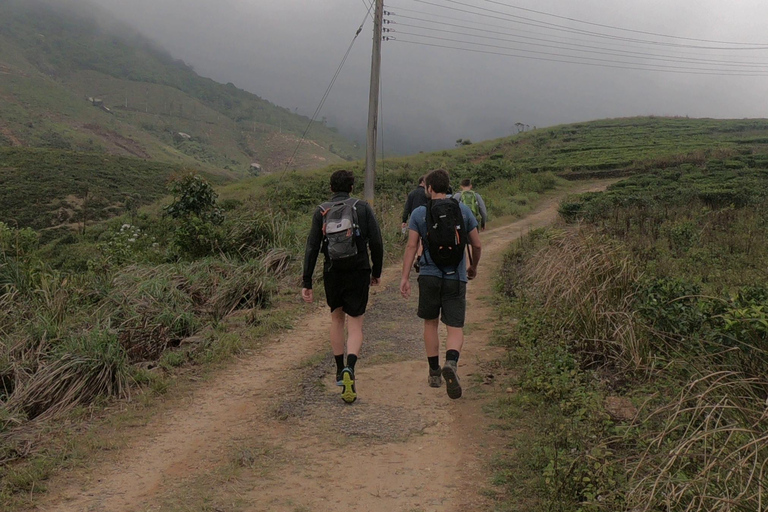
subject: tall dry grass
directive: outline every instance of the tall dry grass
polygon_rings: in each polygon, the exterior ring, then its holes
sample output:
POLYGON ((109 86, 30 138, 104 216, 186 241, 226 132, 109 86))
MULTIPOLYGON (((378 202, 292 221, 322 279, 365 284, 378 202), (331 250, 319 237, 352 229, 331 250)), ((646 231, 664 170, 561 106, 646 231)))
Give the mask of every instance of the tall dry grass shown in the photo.
POLYGON ((548 310, 554 312, 558 329, 568 333, 577 344, 576 348, 590 363, 599 364, 609 362, 623 368, 639 369, 646 360, 646 349, 639 334, 637 317, 632 309, 631 303, 639 273, 638 268, 618 244, 587 230, 568 230, 555 235, 547 245, 527 259, 522 270, 523 280, 521 287, 536 296, 548 310))
POLYGON ((638 457, 630 460, 628 466, 631 470, 630 487, 626 497, 630 510, 639 511, 665 510, 691 512, 763 512, 768 506, 768 415, 763 390, 767 389, 766 381, 744 378, 741 374, 727 371, 715 371, 691 380, 670 403, 649 412, 642 420, 645 433, 642 437, 646 447, 638 457))
MULTIPOLYGON (((624 430, 625 434, 603 441, 619 448, 614 463, 629 474, 626 486, 617 488, 611 503, 624 503, 622 510, 637 512, 665 511, 672 512, 752 512, 768 510, 768 383, 763 376, 768 369, 756 355, 765 352, 765 338, 759 330, 753 339, 737 339, 726 345, 701 333, 700 340, 661 330, 648 324, 647 315, 641 315, 635 310, 640 272, 638 266, 618 243, 586 228, 552 234, 545 244, 520 261, 517 290, 542 305, 555 336, 560 336, 588 365, 604 364, 619 373, 624 370, 643 370, 637 376, 645 375, 645 385, 653 389, 653 382, 663 382, 624 430), (751 355, 751 361, 763 371, 756 372, 753 364, 747 372, 738 354, 751 355), (677 393, 670 395, 668 390, 677 388, 677 393)), ((600 503, 590 503, 597 511, 600 503)))

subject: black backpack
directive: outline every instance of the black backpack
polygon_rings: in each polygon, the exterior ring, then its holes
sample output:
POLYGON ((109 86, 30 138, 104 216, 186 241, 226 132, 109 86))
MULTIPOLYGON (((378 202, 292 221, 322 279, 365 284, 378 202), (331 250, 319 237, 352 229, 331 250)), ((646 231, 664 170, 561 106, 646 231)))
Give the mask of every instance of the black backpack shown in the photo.
POLYGON ((459 202, 451 198, 428 201, 426 218, 427 224, 427 231, 426 242, 430 258, 437 267, 445 274, 453 274, 463 259, 468 237, 459 202), (444 269, 450 267, 454 268, 447 273, 444 269))

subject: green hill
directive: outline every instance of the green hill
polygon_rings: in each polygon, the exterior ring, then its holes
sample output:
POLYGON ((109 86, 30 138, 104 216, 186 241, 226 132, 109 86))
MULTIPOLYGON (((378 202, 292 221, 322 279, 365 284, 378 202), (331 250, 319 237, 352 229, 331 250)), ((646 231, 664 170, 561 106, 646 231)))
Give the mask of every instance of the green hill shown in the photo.
MULTIPOLYGON (((224 85, 197 75, 191 67, 173 57, 142 36, 111 20, 98 9, 64 7, 45 0, 0 0, 0 146, 30 147, 93 152, 153 160, 194 167, 231 177, 247 176, 253 163, 259 163, 263 172, 281 171, 290 159, 309 120, 230 84, 224 85)), ((331 128, 317 124, 300 148, 292 167, 300 169, 313 168, 360 157, 362 151, 331 128)))

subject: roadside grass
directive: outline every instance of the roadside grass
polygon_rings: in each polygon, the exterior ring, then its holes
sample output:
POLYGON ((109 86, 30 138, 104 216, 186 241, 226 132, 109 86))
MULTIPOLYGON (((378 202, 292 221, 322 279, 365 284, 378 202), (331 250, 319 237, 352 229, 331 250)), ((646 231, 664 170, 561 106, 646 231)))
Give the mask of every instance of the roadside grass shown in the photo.
MULTIPOLYGON (((6 460, 0 468, 0 511, 9 512, 34 505, 36 496, 47 491, 46 482, 54 475, 63 471, 77 471, 87 466, 96 454, 104 456, 129 444, 137 435, 134 428, 148 425, 162 411, 188 396, 201 382, 215 377, 218 371, 231 364, 237 364, 234 357, 246 352, 257 353, 268 346, 268 341, 284 329, 288 329, 301 308, 294 303, 283 303, 270 310, 258 313, 259 320, 255 323, 247 322, 239 325, 236 319, 230 326, 225 322, 214 329, 198 345, 175 352, 166 352, 157 363, 140 365, 132 367, 133 393, 130 401, 103 399, 89 405, 78 407, 57 416, 57 421, 40 422, 15 431, 3 439, 3 446, 14 450, 11 460, 6 460), (30 451, 22 459, 16 450, 25 448, 30 451), (163 364, 169 360, 179 364, 163 364)), ((279 459, 279 451, 251 449, 256 461, 272 461, 264 467, 275 467, 279 459)), ((234 469, 228 467, 221 471, 228 474, 234 469)))
POLYGON ((764 440, 768 434, 763 405, 767 395, 768 343, 763 325, 768 296, 764 267, 768 264, 768 238, 762 229, 767 215, 763 204, 768 185, 762 162, 736 159, 726 166, 691 167, 686 164, 625 180, 601 194, 588 194, 563 201, 560 214, 577 225, 532 233, 509 250, 498 284, 499 320, 496 330, 498 342, 509 349, 515 396, 502 399, 490 412, 505 422, 507 428, 527 432, 523 455, 512 445, 507 458, 516 471, 497 471, 494 482, 513 494, 502 499, 503 507, 515 507, 516 496, 537 496, 528 510, 589 511, 700 510, 730 512, 761 509, 766 478, 761 469, 768 461, 764 440))

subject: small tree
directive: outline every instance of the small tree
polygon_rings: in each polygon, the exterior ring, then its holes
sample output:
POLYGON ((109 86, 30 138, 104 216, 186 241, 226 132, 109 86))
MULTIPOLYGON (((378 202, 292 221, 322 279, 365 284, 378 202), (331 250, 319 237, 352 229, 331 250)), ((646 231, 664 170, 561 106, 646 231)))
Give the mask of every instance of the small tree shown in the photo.
POLYGON ((209 182, 197 174, 189 173, 171 180, 168 188, 174 197, 173 203, 165 207, 165 213, 173 218, 187 218, 195 216, 202 220, 217 223, 221 221, 223 215, 221 209, 217 205, 217 194, 209 182))

